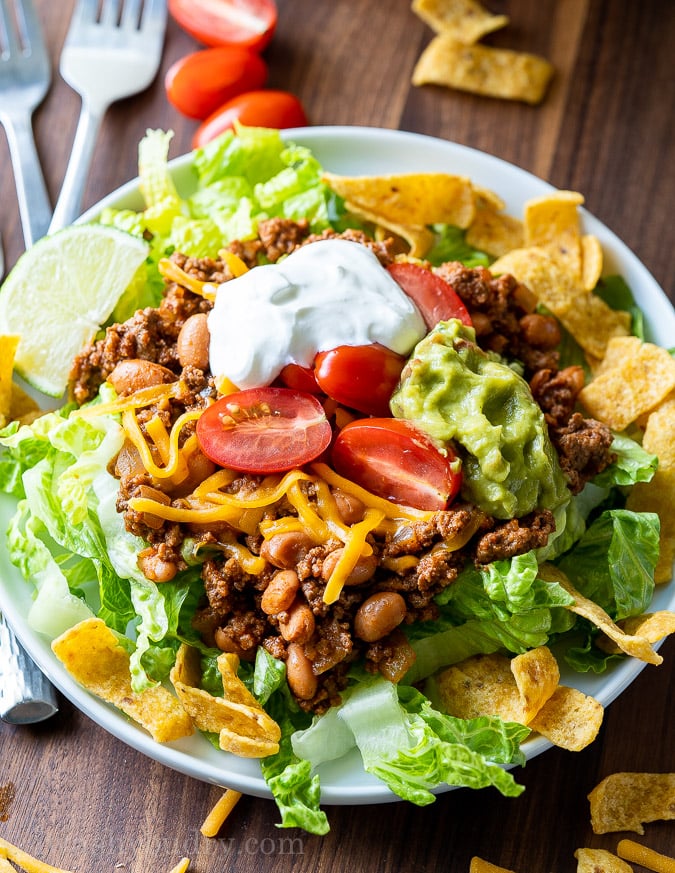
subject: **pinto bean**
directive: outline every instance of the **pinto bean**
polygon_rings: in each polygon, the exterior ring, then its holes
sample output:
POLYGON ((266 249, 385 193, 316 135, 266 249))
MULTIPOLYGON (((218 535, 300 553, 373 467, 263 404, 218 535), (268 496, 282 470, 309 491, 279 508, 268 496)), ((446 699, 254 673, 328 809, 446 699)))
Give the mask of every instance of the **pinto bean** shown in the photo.
POLYGON ((196 313, 189 317, 182 326, 177 339, 177 355, 182 367, 193 366, 201 370, 207 370, 209 366, 209 349, 210 337, 206 313, 196 313))
POLYGON ((251 655, 243 650, 232 637, 225 632, 222 628, 217 628, 214 633, 214 640, 217 647, 222 651, 228 653, 235 654, 243 660, 251 660, 251 655))
POLYGON ((354 618, 354 631, 359 638, 367 642, 375 642, 390 633, 403 621, 406 613, 406 605, 402 596, 396 592, 385 592, 377 592, 364 601, 358 609, 354 618))
POLYGON ((118 394, 123 395, 129 395, 140 389, 156 385, 165 384, 176 381, 177 377, 171 370, 159 364, 142 359, 127 359, 119 362, 108 377, 108 380, 118 394))
POLYGON ((287 617, 279 621, 279 627, 282 637, 288 642, 299 643, 303 644, 309 641, 313 634, 315 629, 315 621, 313 613, 308 605, 296 599, 285 614, 287 617))
POLYGON ((189 494, 216 470, 216 464, 207 457, 200 449, 196 449, 189 456, 187 460, 187 477, 170 490, 175 497, 183 497, 189 494))
POLYGON ((492 332, 492 322, 487 314, 480 312, 475 312, 470 316, 477 336, 485 336, 492 332))
POLYGON ((341 519, 345 524, 350 525, 360 522, 363 518, 365 509, 363 502, 355 496, 345 491, 335 488, 332 493, 336 503, 341 519))
POLYGON ((289 531, 289 532, 274 534, 270 539, 263 542, 260 551, 261 556, 274 566, 283 569, 293 569, 314 544, 311 538, 306 534, 300 531, 289 531))
MULTIPOLYGON (((370 580, 373 576, 377 568, 378 563, 375 555, 369 556, 361 556, 350 573, 345 580, 344 584, 347 586, 354 586, 362 584, 370 580)), ((337 548, 327 555, 322 564, 321 576, 326 582, 330 578, 338 562, 344 551, 344 548, 337 548)))
POLYGON ((545 350, 554 348, 561 342, 561 333, 559 325, 556 319, 552 316, 535 313, 525 315, 521 318, 519 323, 523 337, 527 343, 536 348, 545 350))
POLYGON ((286 663, 287 679, 293 693, 302 700, 309 700, 317 693, 318 679, 313 671, 311 662, 307 657, 302 646, 298 643, 293 642, 288 646, 286 663))
POLYGON ((287 610, 291 607, 300 585, 297 573, 290 569, 280 571, 273 576, 263 594, 261 600, 261 608, 267 615, 273 615, 287 610))
POLYGON ((139 568, 146 578, 157 583, 161 583, 171 581, 175 576, 177 572, 177 565, 173 562, 162 558, 152 550, 145 550, 139 554, 137 562, 139 568))

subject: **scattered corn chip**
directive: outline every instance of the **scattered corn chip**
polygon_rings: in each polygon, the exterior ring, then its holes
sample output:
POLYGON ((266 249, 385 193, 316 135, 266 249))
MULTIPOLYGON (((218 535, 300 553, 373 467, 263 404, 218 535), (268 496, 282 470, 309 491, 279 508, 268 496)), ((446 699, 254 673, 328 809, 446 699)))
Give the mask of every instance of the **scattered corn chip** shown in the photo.
POLYGON ((619 366, 629 357, 637 354, 643 342, 638 336, 618 336, 611 338, 607 345, 604 357, 599 361, 593 371, 595 376, 619 366))
POLYGON ((625 358, 615 366, 605 369, 583 388, 579 396, 580 400, 591 415, 605 422, 615 430, 621 431, 646 412, 653 409, 675 389, 675 361, 665 348, 646 342, 641 344, 634 354, 625 358))
POLYGON ((234 751, 237 747, 237 754, 253 757, 265 757, 279 751, 280 728, 250 693, 236 675, 237 658, 226 654, 219 656, 218 664, 226 697, 216 697, 198 687, 201 676, 199 651, 184 644, 178 650, 175 664, 171 671, 170 679, 185 710, 200 730, 219 734, 221 749, 234 751))
POLYGON ((608 776, 595 787, 588 796, 590 804, 592 828, 595 834, 623 831, 633 831, 639 834, 644 834, 643 824, 659 820, 675 820, 675 773, 655 773, 619 772, 608 776))
POLYGON ((524 101, 533 105, 542 101, 554 71, 553 66, 545 59, 533 54, 491 47, 479 44, 467 45, 459 41, 450 33, 439 33, 421 54, 413 71, 412 80, 413 85, 435 84, 473 93, 499 98, 524 101))
POLYGON ((507 25, 509 20, 507 15, 495 15, 491 13, 475 0, 413 0, 412 9, 418 16, 434 30, 439 33, 445 32, 454 36, 459 42, 470 44, 476 42, 483 36, 507 25))
POLYGON ((603 266, 603 254, 601 244, 597 237, 587 234, 581 237, 581 285, 583 289, 589 292, 595 288, 601 278, 603 266))
POLYGON ((212 809, 204 821, 200 829, 203 836, 210 837, 214 837, 217 835, 225 821, 241 798, 243 794, 232 789, 226 789, 212 809))
POLYGON ((470 862, 470 869, 469 873, 515 873, 509 869, 497 866, 478 857, 473 857, 470 862))
POLYGON ((398 224, 387 220, 378 215, 350 202, 346 201, 345 206, 352 213, 358 217, 375 225, 376 229, 376 236, 381 235, 377 232, 382 229, 406 241, 410 247, 408 253, 411 257, 422 258, 432 247, 434 240, 434 234, 425 227, 418 227, 411 225, 398 224))
POLYGON ((4 427, 12 419, 11 412, 11 407, 13 388, 12 377, 14 360, 20 337, 13 334, 0 335, 0 428, 4 427))
POLYGON ((532 729, 546 738, 556 746, 571 751, 580 751, 594 741, 598 734, 603 720, 604 710, 601 704, 592 697, 584 694, 577 689, 565 686, 558 686, 551 697, 545 703, 529 724, 532 729))
POLYGON ((632 873, 632 868, 623 860, 609 851, 602 849, 580 848, 575 851, 574 855, 578 862, 577 869, 577 873, 632 873))
POLYGON ((8 419, 11 421, 19 421, 20 424, 31 424, 38 417, 43 414, 43 411, 35 400, 25 391, 19 386, 13 383, 12 387, 10 405, 10 413, 8 419))
POLYGON ((624 336, 629 333, 631 318, 630 313, 613 310, 598 296, 584 291, 567 270, 556 261, 547 250, 539 247, 532 247, 514 250, 501 257, 491 265, 490 270, 495 274, 510 273, 529 288, 539 300, 558 318, 586 352, 592 357, 599 360, 603 358, 609 341, 613 336, 624 336))
POLYGON ((527 201, 524 208, 524 231, 525 247, 539 247, 548 251, 561 267, 577 282, 581 280, 582 261, 580 223, 578 208, 584 201, 583 196, 576 192, 559 190, 552 193, 527 201))
POLYGON ((348 177, 325 173, 323 179, 335 192, 354 207, 375 216, 385 226, 391 223, 400 227, 412 226, 419 228, 435 223, 446 223, 466 229, 471 223, 475 213, 474 191, 470 180, 465 177, 442 173, 416 173, 397 175, 348 177))
POLYGON ((619 841, 617 848, 618 855, 625 860, 634 862, 641 866, 656 872, 657 873, 675 873, 675 858, 669 857, 655 851, 643 845, 628 839, 624 839, 619 841))
MULTIPOLYGON (((69 873, 69 871, 55 867, 39 860, 0 837, 0 858, 4 859, 8 859, 19 866, 28 873, 69 873)), ((8 863, 6 867, 11 873, 15 873, 14 869, 8 863)))
MULTIPOLYGON (((675 612, 665 611, 654 612, 628 618, 616 623, 627 635, 638 635, 646 639, 651 643, 656 642, 675 632, 675 612)), ((595 641, 597 646, 609 654, 619 654, 621 651, 614 641, 603 634, 595 641)))
POLYGON ((543 579, 550 582, 556 582, 574 598, 574 603, 567 608, 596 625, 608 637, 615 642, 621 651, 638 659, 656 665, 662 664, 663 658, 653 650, 648 639, 639 635, 631 635, 624 632, 609 616, 602 608, 576 590, 566 575, 558 568, 550 564, 542 564, 539 569, 539 576, 543 579))
POLYGON ((151 733, 157 742, 167 742, 193 734, 193 724, 175 697, 163 686, 157 685, 140 692, 132 691, 129 655, 119 642, 117 636, 99 618, 90 618, 78 623, 52 642, 52 650, 73 677, 89 691, 120 709, 151 733))
POLYGON ((560 674, 557 662, 550 650, 544 646, 540 646, 515 657, 511 660, 510 665, 520 696, 524 724, 530 724, 542 708, 555 692, 559 682, 560 674))

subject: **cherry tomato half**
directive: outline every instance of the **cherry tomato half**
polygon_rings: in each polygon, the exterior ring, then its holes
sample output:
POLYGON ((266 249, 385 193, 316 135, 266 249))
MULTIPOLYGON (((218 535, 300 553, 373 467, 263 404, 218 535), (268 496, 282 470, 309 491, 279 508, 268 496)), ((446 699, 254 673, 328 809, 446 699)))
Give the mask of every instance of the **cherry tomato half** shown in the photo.
POLYGON ((428 328, 433 329, 439 321, 456 318, 468 326, 472 326, 471 318, 463 302, 448 282, 438 275, 425 268, 413 263, 405 262, 398 262, 392 264, 387 268, 394 279, 417 306, 428 328))
POLYGON ((332 350, 319 353, 315 360, 315 377, 320 388, 331 398, 344 405, 370 415, 383 416, 390 415, 389 400, 398 383, 406 359, 378 343, 364 346, 340 346, 332 350))
POLYGON ((198 41, 208 46, 231 45, 247 46, 257 51, 264 49, 271 39, 277 23, 277 8, 274 0, 169 0, 168 7, 171 14, 180 26, 198 41))
POLYGON ((331 427, 317 398, 311 395, 283 388, 263 387, 245 390, 225 396, 204 411, 197 423, 197 439, 204 454, 217 464, 232 469, 255 473, 268 473, 285 471, 309 462, 322 453, 330 443, 332 435, 331 427))
POLYGON ((245 126, 275 128, 282 128, 302 127, 307 125, 307 117, 300 101, 293 94, 284 91, 263 89, 243 93, 226 102, 203 122, 197 130, 192 141, 192 148, 201 148, 208 142, 232 127, 236 120, 245 126))
POLYGON ((283 367, 279 375, 278 380, 286 387, 302 392, 313 394, 318 394, 322 393, 320 388, 316 380, 314 370, 310 367, 305 367, 296 363, 290 363, 283 367))
POLYGON ((267 77, 267 66, 264 60, 251 49, 237 46, 222 46, 193 52, 175 62, 168 71, 165 78, 165 88, 169 102, 183 114, 191 118, 204 119, 230 99, 244 92, 261 88, 267 77))
POLYGON ((458 462, 450 448, 447 456, 442 455, 429 437, 407 421, 389 418, 374 418, 350 422, 338 434, 332 449, 332 462, 337 472, 377 495, 396 503, 424 510, 442 510, 456 497, 461 485, 461 473, 458 462))

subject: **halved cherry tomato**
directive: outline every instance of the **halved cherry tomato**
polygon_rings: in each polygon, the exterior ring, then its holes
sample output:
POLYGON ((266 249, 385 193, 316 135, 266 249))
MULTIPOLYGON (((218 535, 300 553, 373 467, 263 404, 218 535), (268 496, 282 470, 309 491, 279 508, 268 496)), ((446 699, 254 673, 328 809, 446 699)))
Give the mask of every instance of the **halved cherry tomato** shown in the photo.
POLYGON ((417 306, 428 328, 433 329, 439 321, 456 318, 468 326, 472 326, 471 318, 463 302, 448 282, 438 275, 425 268, 413 263, 405 262, 395 262, 387 268, 394 279, 417 306))
POLYGON ((197 423, 197 438, 203 452, 214 462, 228 468, 255 473, 267 473, 285 471, 309 462, 322 453, 330 443, 332 435, 331 427, 317 398, 311 395, 283 388, 263 387, 245 390, 225 396, 204 411, 197 423))
POLYGON ((289 388, 299 391, 312 394, 318 394, 322 392, 316 380, 314 370, 296 363, 290 363, 283 367, 278 378, 283 385, 289 388))
POLYGON ((319 353, 315 360, 315 377, 320 388, 331 398, 344 405, 370 415, 385 416, 390 414, 389 399, 397 385, 406 359, 380 344, 374 344, 363 346, 340 346, 332 350, 319 353))
POLYGON ((338 434, 332 449, 332 462, 337 472, 377 495, 395 503, 426 510, 440 510, 445 508, 459 492, 462 479, 458 461, 449 447, 447 456, 442 455, 432 440, 408 421, 389 418, 373 418, 350 422, 338 434))
POLYGON ((171 14, 182 28, 199 42, 209 46, 228 45, 247 46, 257 51, 264 49, 271 39, 277 23, 277 8, 274 0, 169 0, 168 7, 171 14))
POLYGON ((191 53, 175 62, 168 71, 165 78, 165 87, 169 102, 182 113, 190 118, 205 119, 230 99, 244 92, 261 88, 267 77, 267 66, 264 60, 251 49, 238 46, 220 46, 191 53))
POLYGON ((200 148, 223 132, 233 127, 236 120, 245 126, 275 128, 283 128, 302 127, 307 125, 307 117, 300 101, 292 93, 276 90, 265 89, 246 92, 235 97, 225 103, 204 121, 196 131, 192 141, 193 148, 200 148))

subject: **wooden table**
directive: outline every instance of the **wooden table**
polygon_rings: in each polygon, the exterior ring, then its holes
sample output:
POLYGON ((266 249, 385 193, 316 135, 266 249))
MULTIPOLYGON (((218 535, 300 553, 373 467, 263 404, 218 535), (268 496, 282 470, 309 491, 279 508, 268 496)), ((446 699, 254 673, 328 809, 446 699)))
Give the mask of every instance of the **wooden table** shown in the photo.
MULTIPOLYGON (((593 836, 586 795, 601 778, 616 770, 675 771, 675 694, 675 639, 663 646, 664 665, 646 668, 628 690, 608 708, 599 740, 580 754, 548 750, 517 774, 528 790, 518 799, 504 799, 494 791, 449 791, 423 810, 401 803, 370 807, 332 807, 329 812, 332 831, 324 838, 277 830, 277 810, 271 801, 244 797, 218 840, 202 838, 198 829, 220 790, 164 768, 112 738, 64 699, 57 718, 36 727, 0 726, 0 786, 15 786, 15 799, 0 810, 0 834, 50 862, 76 871, 162 873, 187 854, 196 873, 220 873, 227 870, 467 871, 473 854, 522 873, 575 870, 574 851, 580 845, 615 849, 617 835, 593 836)), ((588 208, 618 234, 646 264, 673 300, 675 281, 675 223, 672 214, 675 191, 671 130, 674 102, 675 4, 669 1, 599 0, 491 0, 491 9, 511 15, 511 26, 488 40, 496 45, 542 53, 556 65, 557 75, 545 103, 534 107, 410 84, 410 71, 432 32, 412 13, 406 0, 279 0, 279 27, 266 55, 270 68, 269 86, 291 90, 302 97, 312 124, 359 124, 418 131, 477 147, 533 171, 558 186, 584 192, 588 208)), ((174 129, 173 155, 188 150, 195 124, 180 117, 165 100, 162 78, 171 63, 197 46, 170 21, 161 75, 146 93, 112 107, 104 121, 86 196, 85 207, 136 174, 136 146, 148 126, 174 129)), ((37 140, 52 201, 57 196, 72 141, 80 101, 55 73, 53 88, 34 119, 37 140)), ((8 155, 4 140, 0 144, 0 226, 9 266, 23 249, 8 155)), ((55 68, 74 0, 37 0, 55 68)), ((644 842, 662 852, 675 854, 675 822, 648 824, 644 842)))

